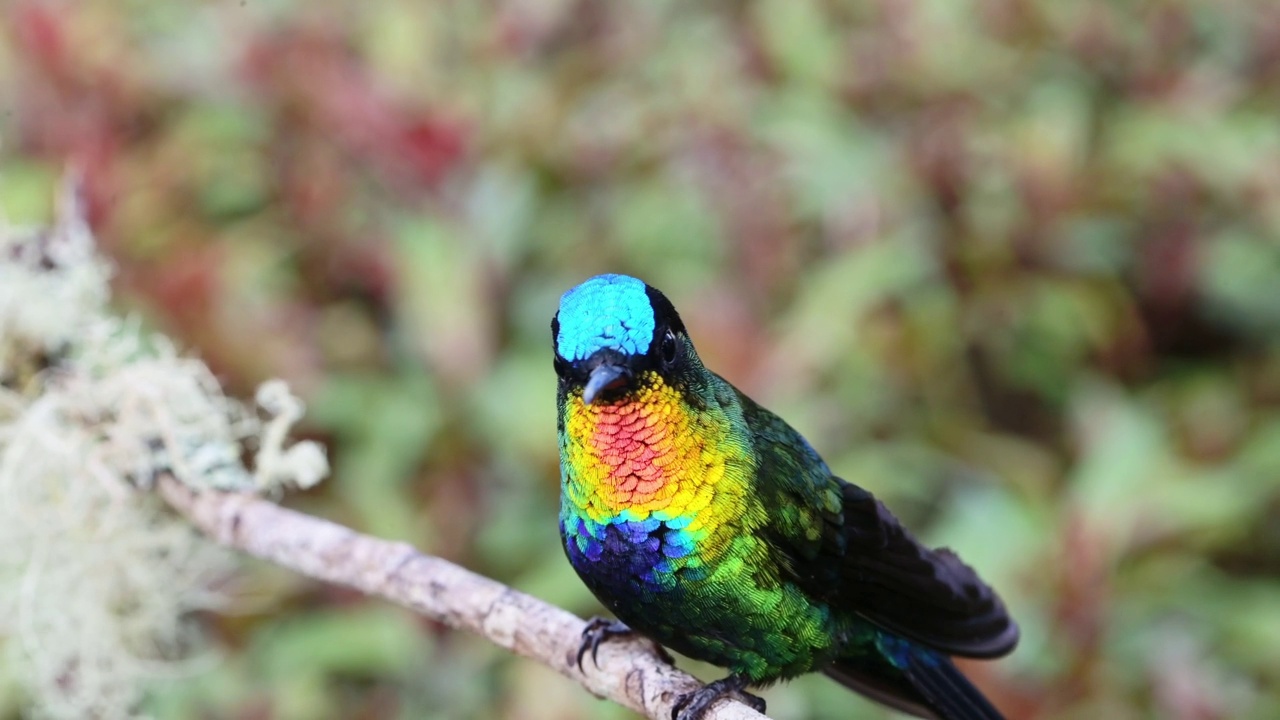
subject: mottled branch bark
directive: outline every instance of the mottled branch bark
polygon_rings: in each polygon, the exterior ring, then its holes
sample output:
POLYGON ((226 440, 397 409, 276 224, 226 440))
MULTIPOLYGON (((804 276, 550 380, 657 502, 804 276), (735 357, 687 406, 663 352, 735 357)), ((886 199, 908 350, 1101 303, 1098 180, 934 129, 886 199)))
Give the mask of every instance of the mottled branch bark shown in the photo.
MULTIPOLYGON (((574 661, 584 623, 575 615, 437 557, 418 553, 411 545, 366 536, 334 523, 293 511, 252 495, 193 491, 172 478, 162 478, 159 489, 166 501, 216 542, 320 580, 347 586, 398 604, 450 626, 475 632, 504 648, 547 665, 602 698, 609 699, 655 720, 670 720, 673 702, 701 685, 696 679, 664 662, 647 641, 614 639, 599 646, 599 668, 585 661, 585 674, 574 661)), ((740 702, 721 701, 706 715, 707 720, 768 720, 740 702)))

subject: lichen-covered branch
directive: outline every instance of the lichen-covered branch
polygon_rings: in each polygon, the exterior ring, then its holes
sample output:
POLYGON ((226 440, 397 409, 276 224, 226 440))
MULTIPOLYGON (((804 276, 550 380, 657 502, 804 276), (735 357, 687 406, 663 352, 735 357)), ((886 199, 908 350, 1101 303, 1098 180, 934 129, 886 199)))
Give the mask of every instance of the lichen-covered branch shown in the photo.
MULTIPOLYGON (((455 628, 476 632, 496 644, 544 664, 579 683, 599 697, 610 699, 655 720, 670 720, 672 705, 682 694, 699 688, 699 681, 662 660, 651 645, 641 640, 612 640, 599 647, 598 669, 588 660, 582 673, 574 662, 584 622, 575 615, 437 557, 419 553, 410 545, 369 537, 332 522, 295 512, 253 495, 192 490, 171 478, 162 478, 159 489, 166 501, 217 542, 303 574, 389 600, 455 628)), ((707 714, 707 720, 760 720, 765 717, 739 702, 722 701, 707 714)))
MULTIPOLYGON (((279 381, 263 384, 252 407, 226 397, 205 364, 181 354, 166 338, 144 332, 137 323, 116 317, 108 305, 110 264, 97 254, 79 196, 77 175, 69 174, 60 197, 57 222, 50 228, 16 229, 0 224, 0 641, 1 660, 14 669, 35 713, 55 720, 135 718, 148 684, 177 668, 194 647, 186 620, 191 611, 217 605, 208 588, 230 567, 230 547, 306 574, 382 597, 457 628, 471 630, 510 650, 545 663, 594 692, 656 719, 666 720, 679 696, 698 687, 696 680, 664 663, 644 641, 607 642, 584 674, 573 660, 584 624, 573 615, 404 544, 369 538, 332 523, 281 508, 255 494, 313 485, 328 472, 323 449, 313 442, 288 442, 290 426, 302 416, 302 403, 279 381), (181 516, 169 512, 150 495, 154 485, 181 516), (183 515, 216 542, 194 537, 183 515), (254 449, 252 469, 240 463, 248 445, 254 449)), ((762 718, 742 704, 724 701, 707 717, 719 720, 762 718)))

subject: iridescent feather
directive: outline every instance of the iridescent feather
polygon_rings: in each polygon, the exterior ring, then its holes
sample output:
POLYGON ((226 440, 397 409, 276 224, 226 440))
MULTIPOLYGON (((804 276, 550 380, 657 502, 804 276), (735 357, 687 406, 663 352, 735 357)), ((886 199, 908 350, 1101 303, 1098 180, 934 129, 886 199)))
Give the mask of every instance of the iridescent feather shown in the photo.
POLYGON ((683 701, 681 720, 696 718, 721 694, 818 670, 877 700, 927 717, 995 718, 1000 716, 952 665, 948 655, 991 657, 1009 652, 1017 641, 1017 630, 995 593, 952 553, 920 546, 879 502, 864 491, 836 477, 799 433, 702 365, 674 308, 660 292, 631 277, 607 274, 589 280, 565 294, 553 324, 558 390, 562 483, 560 526, 567 558, 593 593, 632 629, 686 655, 725 667, 732 675, 683 701))

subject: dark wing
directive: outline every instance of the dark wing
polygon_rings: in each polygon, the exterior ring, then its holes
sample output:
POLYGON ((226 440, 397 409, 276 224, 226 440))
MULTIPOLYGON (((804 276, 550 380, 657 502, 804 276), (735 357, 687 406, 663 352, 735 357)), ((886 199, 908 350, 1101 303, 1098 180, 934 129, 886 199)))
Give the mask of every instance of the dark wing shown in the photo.
POLYGON ((931 549, 919 543, 882 504, 868 492, 836 478, 842 487, 844 555, 840 562, 842 576, 837 595, 840 602, 883 628, 951 654, 980 658, 999 657, 1013 650, 1019 639, 1019 631, 997 594, 948 548, 931 549))
POLYGON ((740 393, 744 415, 753 432, 760 465, 758 490, 770 510, 768 533, 785 575, 813 597, 857 614, 887 630, 949 654, 980 658, 998 657, 1012 651, 1020 634, 997 594, 949 549, 931 549, 919 543, 879 501, 866 491, 831 475, 824 462, 800 435, 785 422, 740 393))

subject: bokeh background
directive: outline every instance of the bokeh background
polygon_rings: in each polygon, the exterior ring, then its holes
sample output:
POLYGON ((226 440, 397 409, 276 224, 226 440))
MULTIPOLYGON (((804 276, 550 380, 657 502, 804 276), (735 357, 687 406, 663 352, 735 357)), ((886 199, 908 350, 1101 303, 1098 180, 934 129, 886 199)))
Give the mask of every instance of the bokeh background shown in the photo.
MULTIPOLYGON (((1270 0, 708 0, 488 0, 481 2, 222 0, 195 2, 4 0, 0 14, 0 206, 11 221, 47 222, 57 177, 73 162, 85 173, 94 228, 117 267, 117 303, 206 359, 231 391, 246 398, 263 379, 286 377, 311 403, 306 433, 328 444, 334 477, 288 504, 446 557, 584 615, 598 610, 561 555, 556 534, 558 479, 549 326, 560 292, 598 271, 632 272, 661 288, 677 303, 707 364, 800 427, 840 474, 874 491, 926 540, 954 547, 1005 595, 1025 634, 1014 656, 968 668, 1010 718, 1280 718, 1280 6, 1270 0)), ((198 672, 157 686, 144 709, 157 719, 506 718, 525 720, 631 717, 542 667, 383 604, 259 564, 232 583, 233 613, 204 617, 216 654, 198 672)), ((816 677, 767 691, 775 718, 880 718, 889 714, 816 677)), ((0 693, 0 717, 23 717, 16 692, 0 693)))

